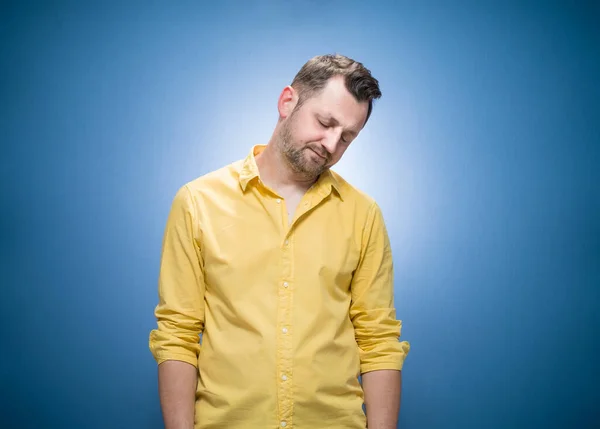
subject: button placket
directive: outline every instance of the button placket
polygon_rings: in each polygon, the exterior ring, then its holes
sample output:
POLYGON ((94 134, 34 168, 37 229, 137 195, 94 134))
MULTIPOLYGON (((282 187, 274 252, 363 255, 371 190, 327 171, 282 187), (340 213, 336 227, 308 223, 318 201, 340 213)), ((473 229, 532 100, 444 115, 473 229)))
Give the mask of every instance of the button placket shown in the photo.
MULTIPOLYGON (((292 255, 293 243, 289 230, 286 230, 285 236, 280 244, 282 267, 280 282, 278 290, 277 335, 277 363, 276 374, 279 379, 278 388, 278 411, 280 423, 285 423, 285 426, 292 427, 293 401, 293 391, 292 387, 293 379, 293 370, 292 366, 293 358, 292 340, 291 336, 293 331, 291 325, 293 294, 293 259, 292 255)), ((281 214, 285 219, 285 213, 281 214)))

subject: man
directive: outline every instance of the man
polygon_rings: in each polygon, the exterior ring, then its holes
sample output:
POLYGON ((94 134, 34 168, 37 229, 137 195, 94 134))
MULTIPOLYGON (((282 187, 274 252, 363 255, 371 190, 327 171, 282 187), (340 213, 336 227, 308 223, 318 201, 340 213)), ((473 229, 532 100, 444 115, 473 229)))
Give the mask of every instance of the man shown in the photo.
POLYGON ((398 341, 402 323, 396 319, 393 301, 393 271, 390 245, 382 215, 377 203, 330 170, 358 135, 371 114, 373 100, 381 96, 377 81, 363 65, 340 55, 314 57, 301 68, 291 85, 284 88, 278 100, 279 119, 268 145, 255 145, 246 158, 185 184, 175 196, 165 229, 159 279, 159 302, 155 312, 159 326, 150 333, 150 348, 158 364, 160 398, 166 429, 259 429, 272 428, 321 429, 395 429, 401 399, 401 370, 410 344, 398 341))

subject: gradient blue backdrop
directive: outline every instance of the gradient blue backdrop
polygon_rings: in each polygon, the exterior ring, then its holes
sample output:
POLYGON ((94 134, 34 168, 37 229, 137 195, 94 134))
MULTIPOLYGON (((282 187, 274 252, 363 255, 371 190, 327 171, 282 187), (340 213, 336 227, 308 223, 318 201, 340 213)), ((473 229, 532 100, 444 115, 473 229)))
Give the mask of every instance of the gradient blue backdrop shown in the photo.
POLYGON ((0 11, 0 115, 2 212, 2 285, 0 299, 0 427, 9 429, 44 428, 163 428, 157 393, 156 366, 147 347, 149 331, 155 326, 156 282, 163 228, 174 192, 185 182, 246 155, 251 145, 268 141, 277 117, 276 102, 280 91, 309 57, 337 51, 363 61, 380 81, 384 96, 375 106, 374 115, 337 170, 380 201, 389 226, 396 265, 396 305, 412 350, 406 363, 400 427, 404 429, 591 428, 600 423, 598 346, 600 290, 599 100, 600 12, 594 2, 541 2, 436 4, 428 2, 295 1, 195 2, 3 2, 0 11))

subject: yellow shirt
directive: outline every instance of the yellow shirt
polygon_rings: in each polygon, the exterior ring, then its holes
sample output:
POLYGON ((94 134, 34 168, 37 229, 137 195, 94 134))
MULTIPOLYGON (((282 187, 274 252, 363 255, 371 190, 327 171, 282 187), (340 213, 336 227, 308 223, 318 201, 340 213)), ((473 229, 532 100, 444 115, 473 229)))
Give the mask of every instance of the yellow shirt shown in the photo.
POLYGON ((195 365, 199 371, 195 410, 195 429, 263 429, 267 428, 308 429, 355 429, 367 427, 363 409, 363 393, 358 377, 361 373, 383 369, 401 370, 410 346, 406 341, 400 343, 401 321, 396 320, 393 296, 393 267, 390 245, 381 210, 373 199, 354 188, 332 171, 326 171, 300 201, 292 222, 288 222, 285 201, 261 182, 254 157, 265 146, 255 146, 246 158, 190 182, 180 188, 173 201, 164 236, 159 279, 159 302, 155 310, 158 326, 150 335, 150 348, 156 361, 179 360, 195 365))

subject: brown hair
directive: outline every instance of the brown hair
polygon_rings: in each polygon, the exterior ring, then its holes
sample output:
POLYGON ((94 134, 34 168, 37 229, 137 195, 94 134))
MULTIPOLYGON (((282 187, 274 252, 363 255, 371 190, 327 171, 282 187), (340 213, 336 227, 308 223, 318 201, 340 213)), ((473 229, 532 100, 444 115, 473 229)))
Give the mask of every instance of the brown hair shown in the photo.
POLYGON ((361 63, 342 55, 336 54, 328 54, 314 57, 305 63, 293 79, 291 86, 295 88, 299 94, 299 99, 296 109, 298 109, 307 98, 317 95, 325 86, 331 77, 343 75, 346 87, 358 102, 368 101, 368 111, 365 123, 368 121, 372 111, 373 100, 381 97, 381 93, 378 81, 372 76, 370 71, 361 63))

